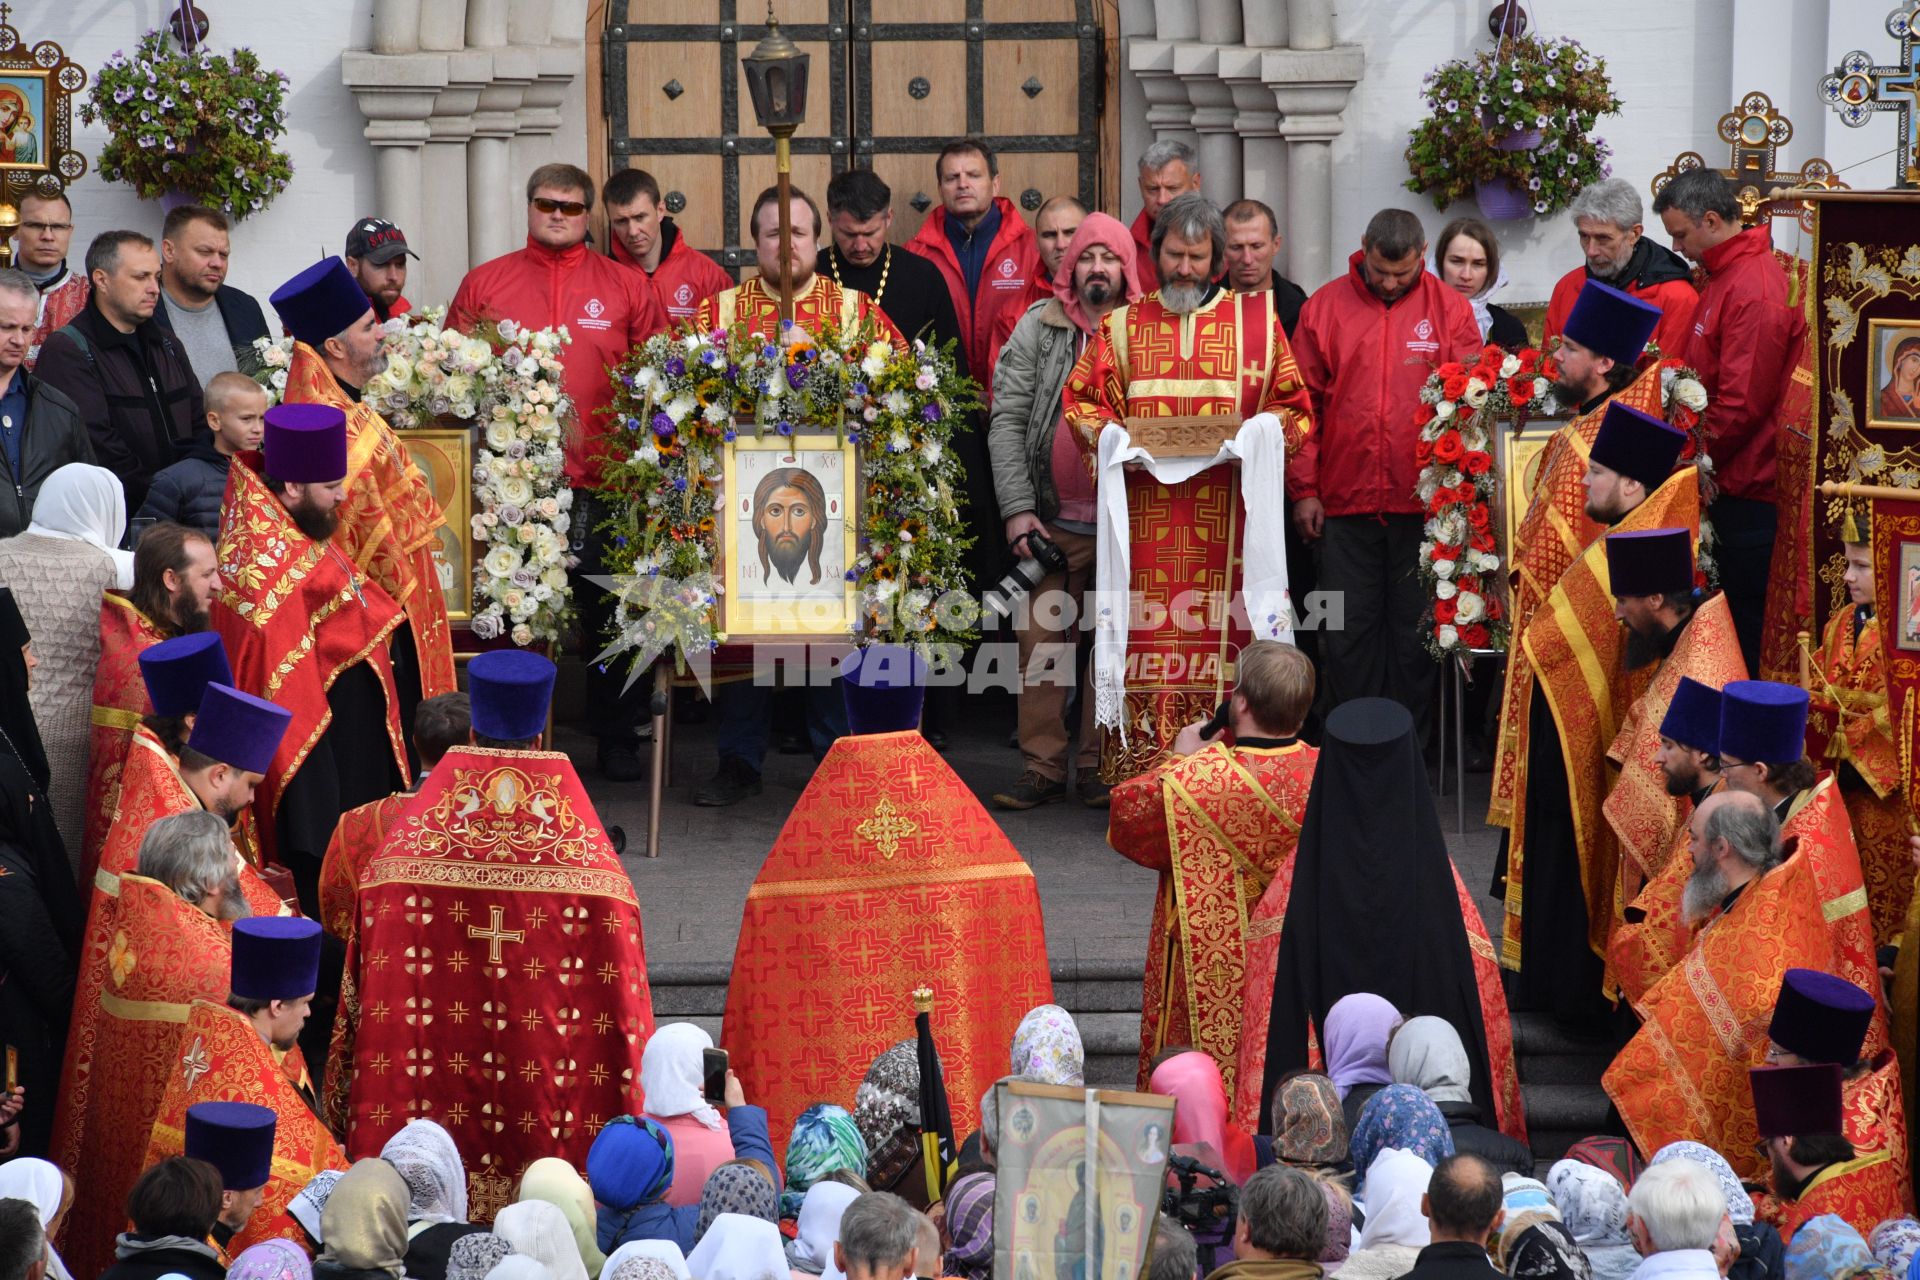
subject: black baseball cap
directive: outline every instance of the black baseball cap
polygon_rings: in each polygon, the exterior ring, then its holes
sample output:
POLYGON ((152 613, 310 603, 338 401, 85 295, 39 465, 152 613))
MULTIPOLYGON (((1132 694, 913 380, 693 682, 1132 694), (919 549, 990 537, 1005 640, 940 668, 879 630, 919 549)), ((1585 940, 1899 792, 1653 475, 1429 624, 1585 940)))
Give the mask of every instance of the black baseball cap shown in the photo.
POLYGON ((410 250, 403 232, 391 221, 367 218, 357 221, 346 237, 344 256, 368 260, 376 265, 383 265, 404 254, 418 260, 418 256, 410 250))

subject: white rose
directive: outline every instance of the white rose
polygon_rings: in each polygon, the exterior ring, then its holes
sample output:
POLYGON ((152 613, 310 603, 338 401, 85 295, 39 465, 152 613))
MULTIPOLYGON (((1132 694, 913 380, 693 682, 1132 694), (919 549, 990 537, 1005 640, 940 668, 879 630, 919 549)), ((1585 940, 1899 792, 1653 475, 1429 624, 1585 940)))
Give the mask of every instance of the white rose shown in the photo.
POLYGON ((541 583, 556 592, 565 590, 567 586, 567 576, 564 568, 548 568, 541 576, 541 583))
POLYGON ((1473 558, 1475 566, 1479 571, 1488 572, 1496 570, 1499 565, 1499 559, 1496 554, 1485 552, 1473 552, 1473 558))
POLYGON ((1519 370, 1520 362, 1517 356, 1509 354, 1503 359, 1500 369, 1500 378, 1505 379, 1513 377, 1519 370))
POLYGON ((511 639, 516 645, 524 647, 530 644, 534 637, 531 628, 522 622, 513 626, 511 633, 511 639))
POLYGON ((1485 615, 1485 599, 1477 593, 1463 591, 1458 594, 1456 618, 1457 622, 1462 625, 1474 623, 1483 619, 1485 615))
POLYGON ((1437 599, 1445 600, 1454 598, 1457 592, 1457 587, 1450 581, 1443 580, 1435 583, 1434 594, 1437 599))
POLYGON ((1436 630, 1436 641, 1442 648, 1449 648, 1456 647, 1459 640, 1457 628, 1450 624, 1443 624, 1436 630))
MULTIPOLYGON (((1456 567, 1456 562, 1452 559, 1438 559, 1432 562, 1432 570, 1437 577, 1443 579, 1450 579, 1454 574, 1456 567)), ((1444 583, 1440 585, 1450 585, 1444 583)))
POLYGON ((467 374, 457 374, 448 378, 444 392, 451 398, 457 400, 464 400, 469 397, 473 389, 473 379, 467 374))
POLYGON ((510 424, 496 420, 487 425, 485 433, 486 442, 491 449, 504 450, 513 442, 514 436, 513 428, 510 424))
POLYGON ((502 501, 518 506, 525 507, 533 498, 532 486, 525 480, 517 476, 509 476, 499 481, 497 487, 502 501))
POLYGON ((487 572, 497 578, 504 578, 520 567, 521 559, 516 550, 510 545, 495 545, 484 558, 483 565, 487 572))
POLYGON ((387 365, 383 376, 397 387, 404 386, 411 375, 412 367, 404 355, 397 353, 389 354, 387 365))
POLYGON ((1707 397, 1703 385, 1699 382, 1690 378, 1677 381, 1674 388, 1674 396, 1683 406, 1694 412, 1700 412, 1706 407, 1707 397))
POLYGON ((1436 421, 1448 418, 1454 414, 1456 406, 1452 401, 1443 399, 1435 405, 1436 421))
POLYGON ((1488 396, 1488 388, 1478 379, 1471 379, 1469 383, 1464 397, 1465 403, 1471 408, 1476 410, 1483 406, 1488 396))

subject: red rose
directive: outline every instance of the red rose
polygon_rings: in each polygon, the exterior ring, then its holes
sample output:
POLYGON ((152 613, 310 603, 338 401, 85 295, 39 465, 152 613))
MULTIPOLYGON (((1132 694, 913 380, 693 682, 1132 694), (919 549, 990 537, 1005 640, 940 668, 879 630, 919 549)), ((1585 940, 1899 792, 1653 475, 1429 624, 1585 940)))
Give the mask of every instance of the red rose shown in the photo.
POLYGON ((1434 606, 1434 616, 1437 624, 1450 624, 1454 622, 1457 612, 1456 600, 1450 599, 1436 600, 1434 606))
POLYGON ((1463 456, 1460 466, 1464 473, 1470 476, 1478 476, 1484 474, 1490 470, 1492 463, 1491 454, 1480 450, 1470 450, 1463 456))
POLYGON ((1517 404, 1524 404, 1531 400, 1536 383, 1534 378, 1523 371, 1507 381, 1508 395, 1517 404))
POLYGON ((1463 372, 1446 378, 1443 382, 1442 391, 1445 398, 1456 403, 1462 400, 1466 392, 1467 375, 1463 372))
POLYGON ((1434 447, 1433 442, 1421 436, 1415 443, 1415 459, 1418 466, 1424 469, 1431 461, 1434 454, 1434 447))
POLYGON ((1481 529, 1472 531, 1469 541, 1469 546, 1476 551, 1492 553, 1495 549, 1495 541, 1491 529, 1481 529))
POLYGON ((1692 434, 1688 432, 1685 436, 1682 448, 1679 456, 1681 461, 1688 461, 1693 459, 1697 452, 1696 442, 1692 434))
POLYGON ((1486 504, 1478 504, 1471 507, 1468 512, 1469 525, 1476 530, 1488 529, 1490 525, 1490 515, 1486 504))
POLYGON ((1423 428, 1437 416, 1437 411, 1434 405, 1423 402, 1417 406, 1414 415, 1414 426, 1423 428))
POLYGON ((1518 353, 1521 373, 1530 372, 1538 369, 1543 359, 1542 353, 1538 349, 1532 348, 1527 348, 1518 353))
POLYGON ((1550 358, 1543 360, 1539 373, 1551 382, 1558 382, 1560 373, 1557 363, 1550 358))
POLYGON ((1442 464, 1451 465, 1459 460, 1465 451, 1459 433, 1455 430, 1450 429, 1443 432, 1433 444, 1433 457, 1442 464))
POLYGON ((1458 560, 1461 548, 1454 544, 1440 544, 1436 543, 1433 549, 1433 559, 1438 560, 1458 560))
POLYGON ((1489 344, 1483 347, 1479 358, 1481 362, 1498 366, 1504 359, 1507 353, 1504 349, 1495 344, 1489 344))
POLYGON ((1477 649, 1484 648, 1488 645, 1490 638, 1489 634, 1485 626, 1475 623, 1461 629, 1460 636, 1468 647, 1477 649))
POLYGON ((1443 488, 1436 491, 1428 503, 1429 514, 1436 515, 1443 513, 1452 501, 1451 491, 1443 488))
POLYGON ((1443 379, 1464 376, 1466 366, 1462 363, 1457 361, 1451 361, 1441 364, 1438 368, 1437 373, 1443 379))

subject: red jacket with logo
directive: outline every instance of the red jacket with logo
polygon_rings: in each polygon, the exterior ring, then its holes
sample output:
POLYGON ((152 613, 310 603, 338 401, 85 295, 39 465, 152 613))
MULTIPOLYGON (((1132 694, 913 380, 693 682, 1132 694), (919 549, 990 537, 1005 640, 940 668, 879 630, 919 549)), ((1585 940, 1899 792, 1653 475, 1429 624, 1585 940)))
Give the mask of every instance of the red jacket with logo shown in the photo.
POLYGON ((1136 271, 1143 295, 1153 292, 1158 286, 1157 264, 1151 246, 1153 223, 1144 209, 1137 214, 1130 227, 1130 232, 1136 248, 1136 271))
POLYGON ((1681 356, 1700 373, 1709 401, 1703 423, 1720 490, 1729 496, 1770 502, 1775 499, 1776 409, 1804 331, 1802 314, 1788 304, 1789 280, 1773 253, 1767 225, 1742 231, 1706 252, 1702 260, 1708 277, 1700 294, 1692 334, 1681 356))
MULTIPOLYGON (((735 282, 725 269, 705 254, 692 247, 671 218, 663 218, 660 234, 667 239, 666 247, 654 272, 647 274, 654 293, 665 312, 670 325, 676 328, 692 318, 701 300, 734 287, 735 282)), ((618 237, 612 237, 611 257, 625 266, 642 270, 618 237)))
POLYGON ((636 345, 666 328, 666 317, 645 275, 620 265, 580 244, 556 251, 529 239, 527 247, 482 264, 465 275, 449 307, 448 325, 464 331, 481 322, 509 319, 526 328, 565 327, 573 340, 559 354, 565 368, 564 387, 576 406, 577 424, 566 446, 566 474, 572 486, 592 488, 599 484, 598 447, 606 429, 604 413, 613 393, 607 370, 621 362, 636 345))
POLYGON ((1286 487, 1290 498, 1319 497, 1328 516, 1418 512, 1415 411, 1422 386, 1438 363, 1472 358, 1483 345, 1468 301, 1426 269, 1408 293, 1389 306, 1369 291, 1363 273, 1363 252, 1353 253, 1348 274, 1321 287, 1305 303, 1292 339, 1293 351, 1309 393, 1318 426, 1288 465, 1286 487))
POLYGON ((980 279, 978 301, 966 296, 965 280, 946 233, 944 207, 934 209, 905 248, 933 262, 947 282, 972 374, 983 386, 983 399, 991 399, 992 341, 995 320, 1003 308, 1021 308, 1031 282, 1044 274, 1034 232, 1008 198, 994 198, 1001 215, 1000 227, 990 246, 980 279))

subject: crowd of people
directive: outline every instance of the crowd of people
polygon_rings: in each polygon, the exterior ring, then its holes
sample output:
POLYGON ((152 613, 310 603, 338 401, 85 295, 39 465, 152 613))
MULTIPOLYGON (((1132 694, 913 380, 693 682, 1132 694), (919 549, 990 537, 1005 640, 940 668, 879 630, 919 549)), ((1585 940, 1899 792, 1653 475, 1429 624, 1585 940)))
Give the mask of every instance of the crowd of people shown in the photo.
MULTIPOLYGON (((1026 217, 1003 195, 992 148, 963 138, 934 160, 940 202, 905 245, 891 240, 892 191, 868 169, 749 207, 757 275, 737 286, 668 214, 653 176, 544 164, 527 179, 527 247, 472 269, 448 305, 450 326, 566 327, 565 386, 578 411, 564 453, 585 649, 605 630, 610 370, 669 325, 776 332, 840 319, 952 345, 986 407, 958 434, 977 588, 1019 557, 1044 568, 1013 624, 1023 674, 1017 714, 1021 772, 991 800, 1011 812, 1065 799, 1107 812, 1113 850, 1161 874, 1143 981, 1139 1088, 1176 1099, 1171 1146, 1235 1188, 1230 1217, 1128 1230, 1070 1216, 1053 1275, 1085 1280, 1137 1239, 1152 1278, 1920 1275, 1907 1128, 1920 969, 1891 989, 1913 889, 1902 762, 1885 717, 1868 511, 1847 513, 1848 593, 1816 653, 1819 695, 1756 674, 1775 536, 1776 443, 1804 330, 1783 267, 1717 172, 1680 174, 1653 202, 1676 253, 1655 245, 1630 182, 1598 182, 1572 208, 1582 259, 1552 291, 1541 371, 1573 418, 1554 433, 1509 558, 1511 642, 1502 679, 1476 682, 1502 852, 1497 937, 1446 853, 1426 776, 1440 669, 1422 639, 1434 606, 1415 569, 1442 542, 1484 555, 1492 533, 1436 528, 1420 485, 1422 390, 1432 372, 1535 345, 1502 296, 1501 244, 1485 221, 1460 217, 1431 240, 1410 211, 1376 213, 1340 277, 1308 290, 1280 275, 1281 219, 1258 199, 1215 204, 1189 146, 1163 140, 1142 155, 1133 226, 1061 194, 1026 217), (1509 1001, 1607 1050, 1615 1126, 1534 1176, 1509 1001), (1087 602, 1114 587, 1160 605, 1191 589, 1245 599, 1245 614, 1170 636, 1135 636, 1087 602), (1174 467, 1129 443, 1157 417, 1221 419, 1236 467, 1174 467), (1160 683, 1093 659, 1127 645, 1179 657, 1234 650, 1230 673, 1160 683), (1340 601, 1338 624, 1292 632, 1285 606, 1317 592, 1340 601), (1675 360, 1704 388, 1693 434, 1671 424, 1675 360)), ((0 610, 0 1029, 0 1280, 667 1280, 1038 1276, 997 1215, 1040 1210, 995 1183, 1003 1085, 1084 1086, 1081 1036, 1063 1008, 1033 1007, 1011 1037, 1006 1074, 945 1133, 914 1040, 892 1045, 860 1080, 829 1078, 846 1045, 766 1047, 715 1081, 704 1031, 653 1020, 637 900, 569 758, 547 747, 555 666, 520 649, 474 655, 462 694, 432 548, 444 516, 397 434, 360 390, 385 365, 381 325, 408 314, 406 233, 373 216, 267 299, 294 352, 273 407, 248 361, 269 309, 228 283, 230 227, 217 210, 176 207, 159 231, 101 230, 72 270, 73 203, 37 189, 22 200, 15 266, 0 278, 0 610)), ((941 819, 978 831, 937 882, 999 881, 1026 950, 995 959, 1008 993, 1048 982, 1032 876, 930 746, 958 723, 957 694, 920 705, 916 679, 859 673, 796 693, 791 737, 823 763, 809 803, 856 822, 834 772, 949 789, 941 819)), ((774 689, 743 680, 715 687, 718 768, 692 799, 721 807, 755 796, 783 706, 774 689)), ((586 704, 601 777, 637 782, 647 704, 618 668, 588 663, 586 704)), ((740 964, 728 1004, 763 1027, 787 978, 740 964)), ((855 829, 882 854, 929 830, 884 806, 855 829)), ((863 934, 868 956, 811 956, 808 987, 902 941, 863 934)), ((952 1080, 1003 1042, 944 1044, 952 1080)), ((880 882, 899 898, 924 889, 909 858, 880 882)), ((758 902, 812 893, 798 873, 758 902)))

